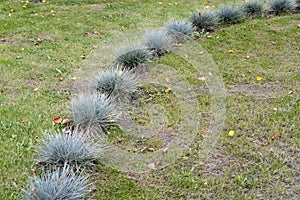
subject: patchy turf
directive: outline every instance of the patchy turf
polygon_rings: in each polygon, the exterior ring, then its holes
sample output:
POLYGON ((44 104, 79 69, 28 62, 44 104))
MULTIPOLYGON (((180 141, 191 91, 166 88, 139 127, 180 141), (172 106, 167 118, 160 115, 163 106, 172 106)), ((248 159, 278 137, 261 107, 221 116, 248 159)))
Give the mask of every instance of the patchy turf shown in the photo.
MULTIPOLYGON (((299 125, 300 107, 299 95, 300 85, 299 71, 300 67, 300 14, 263 18, 243 22, 229 27, 224 26, 214 33, 201 37, 197 40, 209 53, 217 64, 227 89, 227 110, 225 127, 215 148, 206 159, 201 159, 201 146, 209 125, 210 113, 210 105, 209 94, 203 82, 192 78, 192 71, 183 67, 178 59, 171 53, 157 62, 177 66, 176 70, 181 71, 199 94, 198 98, 200 113, 199 136, 183 156, 164 169, 145 174, 127 174, 99 165, 95 177, 96 187, 93 193, 96 199, 299 199, 300 195, 299 165, 300 133, 299 125), (230 129, 235 131, 234 137, 227 136, 230 129)), ((0 77, 0 150, 1 154, 0 169, 0 199, 20 199, 22 195, 21 190, 32 175, 34 153, 34 148, 44 130, 55 130, 59 128, 50 121, 58 115, 68 118, 69 100, 75 90, 73 83, 77 72, 82 66, 83 59, 87 57, 93 48, 114 35, 124 31, 144 27, 158 27, 164 25, 171 18, 188 18, 191 12, 204 7, 203 1, 193 2, 185 0, 179 2, 173 1, 132 1, 128 0, 111 2, 91 0, 74 1, 68 0, 55 0, 44 3, 32 0, 24 7, 25 3, 20 1, 6 1, 0 3, 0 77)), ((209 6, 215 6, 222 1, 209 1, 209 6)))

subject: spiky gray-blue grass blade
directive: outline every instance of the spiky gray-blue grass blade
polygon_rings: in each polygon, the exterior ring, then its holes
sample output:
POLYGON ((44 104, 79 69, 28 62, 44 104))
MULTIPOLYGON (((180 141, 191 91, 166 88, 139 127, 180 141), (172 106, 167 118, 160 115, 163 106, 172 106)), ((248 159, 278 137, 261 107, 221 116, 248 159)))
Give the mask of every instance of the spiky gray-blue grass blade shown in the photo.
POLYGON ((71 200, 75 200, 84 199, 88 196, 90 189, 89 190, 88 179, 90 177, 82 175, 82 173, 76 173, 71 170, 66 164, 64 167, 58 168, 54 171, 47 171, 43 172, 41 176, 37 176, 33 177, 28 185, 26 190, 24 190, 25 198, 27 200, 64 200, 66 199, 71 200))
POLYGON ((41 145, 37 147, 37 155, 36 162, 46 167, 51 167, 51 168, 55 167, 62 166, 67 163, 71 167, 75 169, 80 167, 81 168, 89 168, 93 166, 93 162, 97 159, 102 151, 101 145, 100 147, 99 144, 95 143, 90 140, 85 140, 84 135, 79 133, 72 135, 63 134, 55 133, 46 133, 44 138, 41 142, 41 145))
POLYGON ((102 133, 101 130, 106 126, 114 123, 113 119, 115 115, 113 108, 110 101, 105 94, 86 94, 82 93, 75 97, 71 100, 72 108, 72 116, 75 123, 78 128, 90 133, 94 134, 98 133, 102 133))

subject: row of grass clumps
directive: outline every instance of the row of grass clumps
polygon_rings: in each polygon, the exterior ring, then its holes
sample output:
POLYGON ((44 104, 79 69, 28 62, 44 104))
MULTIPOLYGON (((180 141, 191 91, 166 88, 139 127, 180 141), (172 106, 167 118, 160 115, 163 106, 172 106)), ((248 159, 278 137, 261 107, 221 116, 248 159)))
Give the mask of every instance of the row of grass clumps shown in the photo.
POLYGON ((251 18, 250 19, 258 17, 262 17, 270 15, 276 15, 276 16, 287 13, 296 13, 300 11, 300 0, 272 0, 268 1, 266 5, 260 1, 256 0, 250 0, 252 1, 247 1, 236 5, 232 4, 221 5, 218 9, 210 11, 197 11, 193 13, 190 18, 193 25, 198 32, 212 32, 216 30, 220 25, 227 25, 240 23, 242 21, 247 18, 251 18))
POLYGON ((148 62, 153 59, 157 59, 171 51, 174 46, 184 43, 191 39, 194 33, 214 32, 221 25, 237 24, 247 18, 263 17, 269 15, 280 15, 284 13, 300 12, 300 0, 270 0, 265 6, 262 2, 254 0, 235 5, 232 4, 222 5, 216 10, 208 11, 197 11, 192 13, 188 21, 184 20, 179 21, 175 20, 169 21, 163 28, 146 33, 142 38, 138 46, 130 46, 118 53, 113 62, 115 67, 102 73, 95 78, 95 90, 88 93, 82 93, 78 95, 71 100, 71 125, 60 133, 46 133, 36 149, 36 165, 40 172, 33 177, 25 190, 25 199, 83 199, 88 198, 91 189, 90 176, 85 172, 92 172, 93 168, 101 156, 105 151, 105 146, 95 139, 100 135, 107 135, 107 126, 117 125, 117 121, 118 111, 117 107, 121 101, 130 101, 132 94, 138 90, 139 78, 140 73, 146 73, 144 69, 148 62))

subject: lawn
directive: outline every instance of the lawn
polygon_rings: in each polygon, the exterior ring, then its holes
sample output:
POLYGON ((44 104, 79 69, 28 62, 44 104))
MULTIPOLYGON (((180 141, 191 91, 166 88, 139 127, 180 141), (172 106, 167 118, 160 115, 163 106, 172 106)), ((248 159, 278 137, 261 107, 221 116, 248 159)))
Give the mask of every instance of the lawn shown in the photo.
MULTIPOLYGON (((209 87, 212 82, 197 76, 185 61, 181 61, 174 52, 150 63, 152 66, 162 64, 173 67, 183 75, 197 94, 198 130, 194 141, 182 156, 166 167, 146 173, 128 173, 106 166, 100 162, 96 167, 93 177, 95 182, 92 194, 94 199, 300 199, 300 126, 299 122, 300 110, 300 13, 245 20, 238 24, 227 26, 222 26, 215 32, 197 37, 194 42, 203 48, 214 62, 216 67, 215 71, 225 87, 226 95, 226 105, 225 124, 216 143, 207 155, 202 150, 206 136, 210 134, 212 116, 218 112, 213 107, 213 101, 209 87), (228 135, 229 131, 234 131, 234 135, 228 135)), ((91 52, 95 52, 112 39, 124 32, 151 27, 161 27, 170 19, 188 19, 191 13, 206 6, 212 7, 224 2, 240 2, 211 0, 207 5, 205 1, 171 0, 167 1, 137 0, 110 1, 102 0, 76 0, 29 1, 0 1, 0 134, 0 199, 19 199, 23 196, 22 191, 37 168, 34 161, 36 147, 45 130, 54 131, 61 127, 51 121, 56 117, 68 118, 70 110, 70 98, 79 91, 80 70, 94 64, 91 52)), ((171 108, 173 96, 169 94, 163 96, 157 91, 151 92, 169 111, 166 117, 170 124, 176 124, 176 120, 171 117, 180 111, 171 108)), ((143 113, 135 112, 137 120, 143 121, 143 113)))

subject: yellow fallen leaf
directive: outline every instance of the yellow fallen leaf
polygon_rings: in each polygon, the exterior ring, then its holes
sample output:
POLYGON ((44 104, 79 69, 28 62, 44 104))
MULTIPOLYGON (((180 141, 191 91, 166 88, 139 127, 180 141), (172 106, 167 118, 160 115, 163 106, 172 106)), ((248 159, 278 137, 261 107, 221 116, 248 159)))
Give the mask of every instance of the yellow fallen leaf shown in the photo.
POLYGON ((230 53, 234 53, 234 50, 231 49, 227 51, 230 53))
POLYGON ((119 70, 118 75, 118 76, 122 76, 123 72, 124 71, 119 70))
POLYGON ((165 79, 167 83, 170 83, 171 82, 170 78, 167 78, 165 79))
POLYGON ((162 2, 158 2, 158 4, 162 4, 162 2))
POLYGON ((171 89, 169 86, 166 90, 165 88, 165 93, 167 93, 172 90, 171 89))
POLYGON ((206 1, 202 4, 206 5, 210 3, 209 2, 206 1))
POLYGON ((235 132, 231 130, 230 132, 229 130, 228 136, 233 137, 235 133, 235 132))
POLYGON ((72 77, 71 80, 76 80, 76 77, 72 77))
POLYGON ((182 43, 178 43, 177 46, 180 47, 184 45, 182 43))
POLYGON ((200 55, 201 55, 205 52, 201 51, 197 53, 199 54, 200 55))
POLYGON ((256 79, 257 81, 261 81, 263 78, 261 76, 257 76, 256 79))

